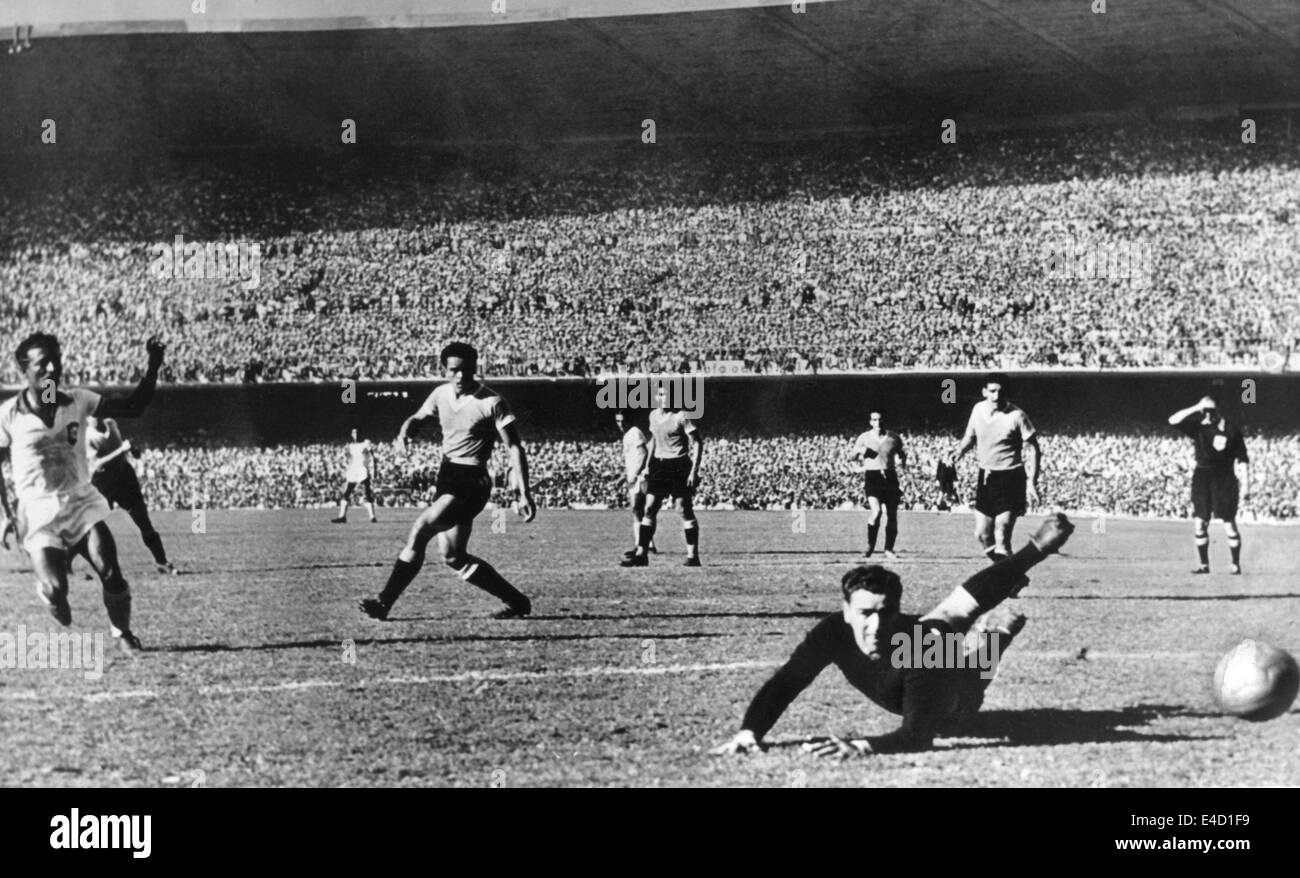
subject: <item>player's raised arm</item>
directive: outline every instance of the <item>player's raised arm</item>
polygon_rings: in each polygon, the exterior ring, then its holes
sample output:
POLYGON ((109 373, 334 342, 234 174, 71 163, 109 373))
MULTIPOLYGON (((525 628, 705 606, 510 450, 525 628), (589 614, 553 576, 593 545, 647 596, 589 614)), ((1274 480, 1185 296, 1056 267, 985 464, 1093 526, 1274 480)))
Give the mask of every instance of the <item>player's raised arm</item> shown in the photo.
POLYGON ((165 356, 165 346, 155 337, 151 337, 146 344, 148 363, 145 376, 130 395, 126 397, 102 396, 92 415, 101 418, 123 417, 132 418, 140 416, 150 403, 155 393, 159 370, 165 356))
POLYGON ((536 508, 532 497, 527 462, 527 455, 513 420, 497 427, 502 442, 510 455, 511 468, 519 495, 519 514, 524 517, 525 521, 530 522, 535 518, 536 508))
POLYGON ((1180 410, 1169 416, 1168 423, 1173 426, 1177 426, 1187 419, 1194 415, 1204 411, 1208 408, 1215 408, 1215 403, 1210 397, 1206 396, 1200 399, 1196 404, 1180 410))

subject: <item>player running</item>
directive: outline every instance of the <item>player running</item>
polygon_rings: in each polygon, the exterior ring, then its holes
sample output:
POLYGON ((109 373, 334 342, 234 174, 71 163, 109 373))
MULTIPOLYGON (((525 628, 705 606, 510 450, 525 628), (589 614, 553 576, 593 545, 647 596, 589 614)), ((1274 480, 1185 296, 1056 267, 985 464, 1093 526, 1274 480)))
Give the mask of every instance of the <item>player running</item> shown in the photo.
POLYGON ((536 516, 530 489, 526 456, 515 426, 515 418, 502 396, 476 380, 477 351, 467 343, 453 342, 443 349, 439 358, 448 380, 434 389, 419 410, 402 424, 395 445, 402 452, 421 423, 436 417, 442 432, 442 461, 437 475, 434 501, 418 516, 380 595, 360 601, 360 611, 377 620, 385 620, 394 603, 419 572, 430 540, 436 535, 444 563, 470 583, 507 603, 506 608, 493 615, 496 619, 525 617, 531 613, 531 602, 488 563, 466 552, 474 520, 489 499, 491 488, 487 465, 498 436, 510 453, 512 482, 519 492, 518 512, 529 522, 536 516))
POLYGON ((1008 556, 1016 520, 1026 512, 1027 504, 1039 504, 1038 479, 1041 468, 1042 454, 1035 429, 1026 413, 1007 400, 1008 377, 1002 373, 991 373, 985 377, 982 387, 983 401, 973 407, 964 436, 952 460, 944 464, 953 468, 971 447, 976 449, 979 470, 974 508, 976 536, 986 555, 993 561, 1008 556))
POLYGON ((645 514, 637 530, 637 545, 631 557, 624 558, 619 565, 625 567, 648 567, 648 550, 653 541, 659 511, 665 499, 676 498, 679 504, 687 550, 684 567, 701 567, 698 551, 699 530, 693 507, 693 494, 699 483, 699 470, 703 452, 703 438, 694 421, 683 411, 669 408, 669 389, 662 383, 656 394, 657 408, 650 412, 649 423, 651 440, 647 463, 645 514))
POLYGON ((85 423, 89 417, 108 418, 137 417, 152 400, 165 349, 154 337, 147 342, 148 364, 145 376, 130 397, 107 397, 86 389, 59 390, 63 367, 60 343, 52 334, 34 333, 19 343, 15 355, 27 386, 0 406, 0 452, 10 457, 18 506, 15 523, 7 491, 0 479, 0 502, 5 518, 0 540, 7 549, 8 532, 14 528, 33 565, 38 582, 38 593, 60 625, 70 625, 72 616, 68 600, 67 553, 83 554, 101 579, 103 598, 114 637, 123 653, 136 654, 143 648, 130 626, 131 593, 120 569, 114 539, 104 519, 111 513, 108 503, 90 481, 85 423))
POLYGON ((1207 395, 1192 406, 1176 412, 1168 418, 1169 423, 1191 438, 1195 445, 1195 466, 1192 482, 1194 537, 1200 564, 1191 572, 1198 574, 1209 574, 1209 539, 1208 528, 1212 515, 1222 520, 1231 556, 1230 573, 1240 574, 1241 535, 1236 523, 1239 498, 1250 498, 1250 465, 1241 430, 1221 415, 1215 396, 1207 395), (1235 468, 1238 463, 1242 465, 1242 477, 1239 483, 1235 468))
MULTIPOLYGON (((634 545, 623 557, 630 558, 636 554, 640 523, 645 514, 646 486, 644 471, 649 452, 650 438, 643 415, 644 409, 619 410, 615 414, 615 422, 622 435, 623 454, 629 503, 633 516, 634 545)), ((652 539, 649 546, 650 553, 657 553, 657 549, 652 539)))
POLYGON ((882 708, 903 717, 901 728, 880 736, 845 739, 834 737, 803 747, 820 756, 846 756, 921 750, 930 747, 934 739, 950 721, 975 713, 981 705, 994 668, 963 658, 950 666, 913 666, 910 638, 959 638, 975 627, 984 639, 983 657, 999 657, 1023 627, 1026 617, 1006 610, 990 612, 1029 583, 1025 572, 1066 543, 1074 526, 1059 513, 1043 522, 1028 544, 1017 553, 976 573, 923 617, 900 612, 902 585, 898 575, 878 565, 854 568, 842 578, 842 609, 818 622, 785 664, 759 689, 744 716, 740 733, 712 751, 716 755, 763 750, 763 738, 790 704, 829 664, 835 664, 853 686, 882 708))
POLYGON ((377 523, 371 479, 374 468, 374 447, 369 440, 360 440, 356 428, 350 431, 350 441, 346 447, 349 457, 349 463, 345 475, 345 488, 339 502, 339 515, 330 522, 338 524, 346 523, 347 510, 355 489, 361 487, 370 523, 377 523))
MULTIPOLYGON (((141 452, 132 446, 131 441, 123 439, 116 420, 112 418, 93 417, 86 424, 86 441, 92 483, 111 506, 125 510, 138 528, 159 572, 175 575, 180 573, 168 559, 161 537, 152 524, 136 472, 126 457, 128 453, 137 458, 141 452)), ((68 560, 71 571, 71 555, 68 560)))
POLYGON ((869 510, 868 529, 868 544, 864 556, 869 557, 874 553, 879 532, 882 507, 886 513, 884 558, 892 560, 896 557, 894 549, 898 531, 897 518, 901 495, 896 464, 905 469, 907 465, 907 454, 901 438, 896 433, 884 429, 884 412, 879 408, 874 408, 869 413, 871 428, 858 437, 849 455, 850 462, 857 465, 860 461, 864 471, 864 490, 869 510))

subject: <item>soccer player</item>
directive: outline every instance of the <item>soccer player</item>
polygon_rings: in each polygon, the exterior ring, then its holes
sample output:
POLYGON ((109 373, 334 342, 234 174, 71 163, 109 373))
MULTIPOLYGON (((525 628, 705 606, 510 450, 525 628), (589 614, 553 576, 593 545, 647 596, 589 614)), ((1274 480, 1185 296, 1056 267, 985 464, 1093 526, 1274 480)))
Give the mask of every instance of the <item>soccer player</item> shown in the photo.
POLYGON ((1039 504, 1038 479, 1041 468, 1042 454, 1034 427, 1025 412, 1007 400, 1008 378, 1004 373, 990 373, 985 377, 982 387, 983 401, 973 407, 962 441, 948 465, 953 466, 972 448, 976 448, 979 470, 974 508, 976 537, 987 556, 994 561, 1010 555, 1010 544, 1016 520, 1026 512, 1027 504, 1039 504))
POLYGON ((685 566, 700 567, 698 522, 693 511, 693 494, 699 483, 699 470, 703 452, 703 437, 693 420, 684 411, 671 409, 667 385, 661 384, 656 394, 657 407, 649 413, 649 422, 651 439, 646 482, 646 498, 645 513, 637 530, 637 545, 632 556, 624 558, 619 564, 624 567, 648 566, 648 552, 654 536, 659 511, 665 499, 676 498, 679 504, 687 550, 685 566))
POLYGON ((1250 465, 1241 430, 1221 415, 1215 396, 1207 395, 1190 407, 1180 410, 1169 417, 1169 423, 1191 438, 1195 444, 1195 466, 1192 483, 1194 538, 1200 562, 1192 572, 1196 574, 1209 574, 1209 524, 1212 514, 1222 520, 1231 556, 1230 573, 1240 574, 1241 535, 1236 524, 1239 496, 1248 499, 1250 486, 1250 465), (1242 478, 1239 484, 1235 469, 1235 464, 1241 464, 1242 478))
POLYGON ((374 448, 369 440, 359 440, 357 429, 351 429, 350 440, 346 447, 349 455, 349 463, 345 475, 345 488, 339 502, 339 515, 330 521, 337 524, 346 523, 346 514, 355 488, 361 486, 370 523, 377 523, 371 479, 374 466, 374 448))
POLYGON ((111 505, 126 511, 138 528, 159 572, 175 575, 179 572, 168 559, 161 537, 152 524, 143 496, 138 476, 126 457, 128 453, 137 458, 141 453, 128 440, 124 440, 115 418, 92 417, 86 425, 86 441, 92 484, 111 505))
POLYGON ((907 452, 899 435, 884 428, 884 412, 878 406, 869 412, 871 428, 858 437, 849 455, 850 462, 864 467, 865 495, 869 507, 867 558, 874 553, 879 532, 882 507, 886 513, 884 558, 895 559, 894 549, 898 531, 897 517, 901 494, 895 462, 905 469, 907 465, 907 452))
POLYGON ((979 710, 994 668, 964 659, 950 666, 915 667, 909 641, 920 633, 923 639, 961 637, 974 627, 986 640, 982 648, 985 659, 999 657, 1023 627, 1026 618, 1005 608, 996 614, 990 612, 1029 583, 1025 572, 1066 543, 1074 526, 1059 513, 1043 522, 1028 544, 1017 553, 976 573, 923 617, 900 612, 902 585, 898 575, 878 565, 854 568, 841 581, 843 602, 840 612, 829 614, 811 630, 789 659, 758 691, 744 716, 740 733, 712 751, 716 755, 762 750, 764 737, 789 705, 829 664, 836 664, 849 682, 877 705, 903 718, 901 727, 885 735, 844 740, 834 737, 804 748, 821 756, 845 756, 925 750, 949 723, 979 710))
POLYGON ((10 457, 18 506, 16 524, 5 487, 0 479, 0 502, 5 518, 0 540, 7 549, 7 535, 13 528, 33 563, 40 596, 60 625, 71 625, 71 611, 68 601, 67 553, 84 555, 101 580, 103 596, 113 635, 122 651, 131 655, 143 650, 140 641, 131 629, 131 593, 120 569, 114 539, 104 520, 111 513, 108 503, 90 481, 85 424, 89 417, 112 418, 140 416, 153 397, 165 347, 153 337, 147 342, 148 366, 144 377, 133 393, 123 398, 104 396, 87 389, 59 390, 63 369, 61 346, 55 336, 36 332, 19 343, 15 355, 27 386, 0 406, 0 451, 10 457))
POLYGON ((434 389, 418 411, 402 424, 396 440, 397 450, 405 451, 407 443, 422 423, 437 417, 442 433, 442 456, 432 503, 419 515, 380 595, 360 601, 360 610, 372 618, 384 621, 395 602, 421 569, 429 541, 436 536, 444 563, 468 582, 502 600, 507 607, 493 615, 497 620, 529 616, 532 602, 502 577, 489 563, 466 552, 474 520, 490 498, 491 484, 487 468, 495 440, 499 437, 511 455, 512 482, 519 492, 518 513, 530 522, 535 516, 525 452, 508 405, 500 395, 476 380, 477 351, 467 343, 453 342, 443 349, 439 358, 448 380, 434 389))
MULTIPOLYGON (((641 521, 644 516, 646 492, 644 471, 649 450, 650 439, 642 409, 619 410, 615 414, 615 422, 622 435, 623 453, 629 503, 634 518, 633 525, 634 541, 633 548, 627 551, 624 557, 629 558, 635 555, 641 521)), ((649 552, 656 553, 657 549, 652 539, 649 546, 649 552)))

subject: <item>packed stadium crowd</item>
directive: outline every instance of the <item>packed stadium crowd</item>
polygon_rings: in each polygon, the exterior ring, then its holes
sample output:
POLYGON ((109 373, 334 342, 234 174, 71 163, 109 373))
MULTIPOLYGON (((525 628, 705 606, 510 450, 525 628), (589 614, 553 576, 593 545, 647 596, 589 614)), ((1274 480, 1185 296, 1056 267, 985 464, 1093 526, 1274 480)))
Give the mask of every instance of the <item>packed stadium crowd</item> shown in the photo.
MULTIPOLYGON (((317 444, 260 448, 155 448, 136 462, 150 504, 157 508, 283 508, 328 507, 340 497, 346 461, 342 446, 317 444)), ((1192 458, 1186 439, 1180 436, 1079 434, 1044 437, 1043 507, 1122 516, 1187 517, 1192 458)), ((823 435, 709 436, 696 507, 728 509, 843 509, 862 504, 862 476, 853 472, 847 458, 853 436, 823 435)), ((535 499, 543 508, 617 508, 627 505, 621 448, 617 441, 586 438, 529 442, 535 499)), ((1300 436, 1255 436, 1250 438, 1253 494, 1245 507, 1247 516, 1275 520, 1295 519, 1300 511, 1300 436)), ((430 499, 439 458, 436 444, 418 442, 403 456, 385 447, 378 448, 373 485, 380 506, 416 505, 430 499)), ((910 465, 900 473, 904 509, 937 510, 948 508, 934 480, 935 463, 954 449, 952 436, 931 433, 906 436, 910 465)), ((494 466, 496 503, 507 506, 513 498, 505 489, 506 456, 498 448, 494 466)), ((968 464, 962 468, 958 494, 965 499, 973 495, 974 468, 968 464)))
POLYGON ((57 333, 65 342, 70 380, 110 384, 139 377, 142 339, 158 333, 170 343, 164 382, 245 382, 429 376, 441 343, 458 336, 479 345, 485 375, 553 375, 713 367, 753 373, 1001 366, 1150 367, 1256 365, 1263 356, 1286 359, 1300 337, 1300 315, 1292 286, 1300 268, 1300 152, 1294 144, 1246 146, 1195 127, 1044 133, 945 147, 902 142, 706 147, 688 153, 589 147, 505 171, 451 159, 390 157, 317 167, 310 161, 211 161, 129 177, 87 169, 42 170, 0 194, 0 336, 15 338, 37 328, 57 333), (243 246, 242 260, 224 263, 184 248, 217 242, 243 246))

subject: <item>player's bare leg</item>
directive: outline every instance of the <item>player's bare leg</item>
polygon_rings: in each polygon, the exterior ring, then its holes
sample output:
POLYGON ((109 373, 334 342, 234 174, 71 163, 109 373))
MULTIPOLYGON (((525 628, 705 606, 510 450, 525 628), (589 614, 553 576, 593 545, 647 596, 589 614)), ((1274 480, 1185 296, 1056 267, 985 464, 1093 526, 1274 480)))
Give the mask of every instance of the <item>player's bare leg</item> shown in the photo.
POLYGON ((899 503, 895 500, 885 504, 885 509, 887 516, 885 527, 885 557, 891 560, 895 558, 894 550, 898 533, 898 513, 899 503))
POLYGON ((1240 558, 1242 540, 1240 532, 1234 519, 1223 522, 1231 557, 1230 573, 1236 575, 1241 573, 1240 558))
MULTIPOLYGON (((624 558, 630 558, 636 554, 636 547, 639 543, 640 527, 645 514, 646 502, 646 494, 640 488, 638 484, 629 487, 628 495, 629 505, 633 515, 633 533, 634 539, 633 548, 624 553, 624 558)), ((652 539, 647 549, 651 553, 657 553, 657 549, 652 539)))
POLYGON ((975 521, 975 535, 983 551, 990 561, 999 561, 997 548, 994 538, 994 520, 977 509, 974 513, 975 521))
POLYGON ((867 496, 868 510, 868 542, 864 557, 871 557, 874 553, 879 532, 882 507, 878 498, 874 496, 867 496))
POLYGON ((524 617, 531 613, 531 601, 503 577, 487 562, 468 553, 467 546, 473 527, 473 519, 466 519, 438 532, 437 536, 444 563, 459 575, 462 579, 501 600, 507 605, 505 609, 494 614, 494 618, 501 619, 524 617))
POLYGON ((131 610, 132 600, 129 586, 121 572, 114 538, 105 522, 98 522, 75 550, 84 555, 101 580, 103 600, 110 621, 111 633, 118 641, 119 647, 123 652, 134 654, 142 649, 141 643, 131 630, 131 610))
POLYGON ((52 616, 63 626, 71 625, 71 611, 68 602, 68 554, 61 549, 49 547, 41 547, 33 552, 30 556, 38 583, 37 594, 48 608, 52 616))
POLYGON ((694 567, 701 566, 698 552, 699 536, 698 521, 695 516, 692 499, 689 495, 679 499, 679 509, 682 517, 684 537, 687 545, 687 554, 685 566, 694 567))
POLYGON ((127 512, 141 533, 142 540, 150 552, 158 571, 175 575, 179 572, 168 559, 161 537, 155 529, 145 506, 141 504, 127 509, 127 512))
POLYGON ((1191 572, 1195 574, 1206 574, 1210 572, 1209 561, 1209 547, 1208 520, 1193 517, 1194 529, 1194 542, 1198 553, 1199 565, 1191 572))
POLYGON ((994 546, 997 553, 1001 556, 1009 556, 1011 552, 1010 544, 1018 515, 1014 512, 1006 511, 999 514, 994 521, 994 546))
POLYGON ((662 499, 652 494, 647 493, 645 501, 645 512, 637 529, 637 544, 632 557, 626 558, 621 562, 619 566, 630 567, 648 566, 648 552, 656 529, 657 517, 662 505, 662 499))

